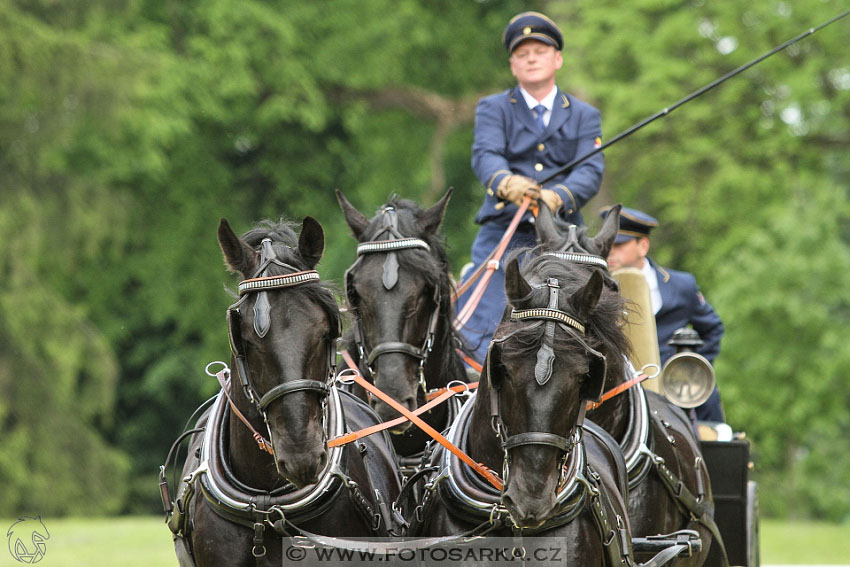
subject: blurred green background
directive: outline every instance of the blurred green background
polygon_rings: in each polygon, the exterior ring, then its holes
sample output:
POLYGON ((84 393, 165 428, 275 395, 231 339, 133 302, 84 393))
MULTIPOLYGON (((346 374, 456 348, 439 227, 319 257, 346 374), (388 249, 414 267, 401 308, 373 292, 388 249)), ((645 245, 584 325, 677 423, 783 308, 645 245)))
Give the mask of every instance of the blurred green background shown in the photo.
MULTIPOLYGON (((262 218, 314 216, 324 225, 328 246, 319 271, 336 282, 354 258, 354 245, 332 193, 338 187, 368 215, 394 192, 431 206, 450 186, 456 189, 443 227, 455 272, 467 261, 476 226, 471 221, 484 193, 469 167, 474 105, 480 97, 513 85, 500 39, 506 20, 523 9, 541 10, 561 24, 566 36, 560 86, 601 109, 608 138, 773 47, 847 8, 841 0, 730 2, 707 0, 588 0, 525 2, 505 0, 342 0, 333 2, 90 0, 0 0, 0 517, 147 514, 159 511, 156 471, 193 409, 216 389, 202 371, 207 362, 229 356, 223 313, 230 301, 222 286, 235 284, 224 268, 214 232, 223 216, 241 233, 262 218)), ((752 440, 763 517, 803 518, 850 524, 850 344, 850 206, 850 17, 793 46, 607 150, 603 190, 584 210, 592 230, 598 226, 597 208, 619 201, 659 217, 652 254, 662 265, 692 271, 727 327, 716 371, 729 422, 752 440)))

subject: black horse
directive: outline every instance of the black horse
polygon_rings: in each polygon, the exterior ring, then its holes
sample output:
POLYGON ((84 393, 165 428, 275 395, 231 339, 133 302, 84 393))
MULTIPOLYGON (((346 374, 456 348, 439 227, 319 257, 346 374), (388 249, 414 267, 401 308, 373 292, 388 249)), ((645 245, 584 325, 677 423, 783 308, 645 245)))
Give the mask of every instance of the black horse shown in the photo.
POLYGON ((582 423, 587 401, 599 399, 605 372, 605 359, 600 352, 623 349, 627 343, 618 324, 624 303, 618 294, 605 290, 600 272, 578 277, 555 258, 539 257, 526 260, 521 274, 516 256, 506 266, 506 294, 510 310, 495 331, 475 398, 465 405, 447 436, 474 460, 502 473, 505 482, 501 491, 485 483, 449 453, 438 449, 431 462, 439 469, 426 488, 424 500, 415 517, 424 519, 413 527, 418 535, 470 534, 511 537, 521 535, 557 536, 564 553, 562 561, 569 565, 618 565, 631 551, 625 496, 627 488, 622 454, 612 438, 592 423, 582 423))
MULTIPOLYGON (((346 273, 346 295, 355 319, 352 340, 348 340, 348 350, 363 374, 385 393, 412 411, 423 405, 427 391, 444 387, 453 381, 466 382, 466 372, 456 348, 461 342, 452 325, 451 287, 448 263, 439 229, 452 191, 426 211, 410 200, 391 198, 371 220, 357 210, 340 191, 336 193, 347 223, 358 242, 358 258, 346 273)), ((394 447, 405 465, 415 466, 430 437, 408 421, 391 430, 394 447)), ((457 413, 457 404, 440 404, 423 415, 424 421, 439 431, 443 430, 457 413)), ((385 422, 398 417, 398 412, 374 397, 370 403, 385 422)))
MULTIPOLYGON (((629 499, 628 504, 633 536, 642 537, 686 529, 697 530, 702 541, 702 550, 691 557, 677 559, 674 565, 698 566, 704 562, 714 535, 719 535, 713 520, 713 501, 708 474, 693 427, 684 412, 661 396, 638 385, 607 401, 586 415, 615 438, 623 450, 629 476, 629 499)), ((604 265, 618 232, 620 205, 616 205, 607 216, 598 234, 592 238, 588 236, 586 228, 562 223, 553 216, 544 202, 539 208, 536 225, 540 245, 537 252, 547 258, 562 261, 565 269, 584 276, 604 265)), ((631 378, 621 349, 602 352, 607 355, 608 367, 605 379, 605 390, 611 390, 631 378)), ((616 280, 605 273, 606 286, 613 290, 617 288, 616 280)))
POLYGON ((340 314, 333 294, 320 280, 314 269, 324 250, 324 234, 319 223, 307 216, 298 237, 289 224, 265 222, 238 238, 223 218, 218 229, 218 239, 228 268, 242 275, 238 301, 227 310, 228 328, 232 351, 233 381, 226 381, 227 371, 217 373, 224 385, 213 406, 199 421, 204 430, 193 439, 180 483, 176 510, 169 524, 175 534, 175 546, 180 564, 204 566, 282 565, 282 536, 322 534, 343 537, 383 537, 397 529, 390 510, 400 491, 400 479, 387 436, 376 435, 354 445, 328 449, 327 440, 349 429, 358 429, 380 423, 373 410, 353 396, 339 392, 333 384, 336 340, 340 329, 340 314))

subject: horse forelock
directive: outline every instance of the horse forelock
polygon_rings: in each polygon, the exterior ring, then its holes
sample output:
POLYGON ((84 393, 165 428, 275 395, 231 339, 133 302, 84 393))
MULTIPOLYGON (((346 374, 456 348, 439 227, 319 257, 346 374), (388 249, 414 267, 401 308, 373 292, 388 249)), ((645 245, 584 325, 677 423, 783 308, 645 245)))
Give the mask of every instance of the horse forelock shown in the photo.
MULTIPOLYGON (((240 239, 259 251, 263 239, 270 239, 277 260, 299 270, 309 269, 305 261, 298 252, 298 236, 295 230, 299 227, 297 223, 283 219, 276 221, 266 219, 259 222, 257 226, 246 232, 240 239)), ((291 292, 304 294, 309 301, 319 304, 329 318, 333 338, 337 337, 340 326, 341 314, 335 298, 338 294, 333 284, 323 280, 316 282, 311 282, 291 288, 291 292)), ((265 276, 276 276, 288 274, 292 271, 273 262, 266 267, 265 276)))
MULTIPOLYGON (((516 298, 523 308, 546 307, 549 301, 549 289, 544 283, 552 277, 558 280, 560 291, 558 299, 558 308, 574 317, 577 315, 568 303, 569 297, 584 286, 591 274, 590 270, 572 265, 552 256, 537 256, 529 258, 526 249, 513 252, 508 259, 526 254, 526 259, 520 269, 533 290, 526 298, 516 298)), ((605 287, 597 304, 587 319, 581 321, 586 327, 585 339, 590 346, 608 355, 610 370, 622 369, 622 355, 629 352, 630 344, 622 328, 621 323, 626 301, 617 293, 605 287)), ((513 336, 506 346, 520 355, 535 352, 543 340, 545 325, 533 325, 512 321, 502 321, 496 333, 497 337, 513 336)), ((573 343, 565 331, 556 332, 556 349, 564 348, 573 343)))

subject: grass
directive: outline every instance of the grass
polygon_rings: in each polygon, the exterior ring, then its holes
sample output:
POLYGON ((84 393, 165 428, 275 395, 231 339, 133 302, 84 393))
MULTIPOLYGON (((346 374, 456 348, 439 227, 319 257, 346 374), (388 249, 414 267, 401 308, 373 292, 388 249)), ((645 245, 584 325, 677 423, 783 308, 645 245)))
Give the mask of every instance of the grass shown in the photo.
MULTIPOLYGON (((81 519, 69 518, 56 519, 42 518, 50 533, 45 556, 37 565, 48 567, 175 567, 176 562, 170 533, 160 517, 124 517, 116 518, 81 519)), ((850 527, 837 525, 809 522, 792 523, 774 520, 762 520, 760 525, 762 565, 850 565, 850 527)), ((4 546, 0 551, 0 567, 19 567, 22 563, 17 562, 4 546)), ((15 519, 0 522, 0 532, 4 535, 15 519)))
MULTIPOLYGON (((37 565, 46 567, 175 567, 177 563, 170 532, 161 517, 131 517, 84 519, 72 518, 53 519, 45 516, 42 520, 50 535, 44 557, 37 565)), ((5 545, 0 550, 0 567, 19 567, 23 564, 15 560, 5 545)), ((0 531, 4 535, 15 519, 0 524, 0 531)))
POLYGON ((761 547, 761 565, 850 565, 850 526, 813 522, 792 522, 763 519, 760 523, 761 547))

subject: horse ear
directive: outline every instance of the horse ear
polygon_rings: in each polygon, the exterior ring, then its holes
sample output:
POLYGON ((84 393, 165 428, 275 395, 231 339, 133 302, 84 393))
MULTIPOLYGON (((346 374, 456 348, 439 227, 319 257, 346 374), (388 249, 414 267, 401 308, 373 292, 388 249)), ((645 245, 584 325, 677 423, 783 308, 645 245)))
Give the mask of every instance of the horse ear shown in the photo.
POLYGON ((552 211, 544 201, 539 200, 537 217, 535 223, 535 230, 539 241, 545 248, 554 250, 558 242, 562 238, 555 226, 554 217, 552 211))
POLYGON ((593 247, 593 251, 604 258, 608 256, 619 231, 619 215, 623 205, 619 203, 610 208, 601 228, 597 235, 590 241, 593 247))
POLYGON ((341 190, 337 189, 335 192, 346 221, 356 239, 360 240, 369 223, 368 218, 356 209, 345 197, 341 190))
POLYGON ((321 259, 323 254, 325 243, 324 232, 319 222, 312 217, 307 216, 303 219, 298 246, 299 253, 304 260, 309 269, 315 268, 315 267, 321 259))
POLYGON ((604 279, 600 270, 594 269, 588 281, 585 286, 573 293, 570 297, 568 301, 570 305, 580 320, 585 321, 595 308, 601 296, 604 283, 604 279))
POLYGON ((531 287, 520 272, 517 258, 513 258, 506 267, 505 272, 505 281, 506 295, 509 303, 516 306, 518 302, 527 297, 532 291, 531 287))
POLYGON ((422 217, 417 222, 417 227, 421 234, 432 234, 436 232, 442 221, 446 212, 448 203, 453 192, 453 188, 449 188, 443 197, 434 205, 423 213, 422 217))
POLYGON ((245 277, 249 277, 259 264, 259 256, 255 251, 235 234, 226 219, 221 218, 218 228, 218 241, 224 257, 225 263, 228 269, 233 272, 239 272, 245 277))

